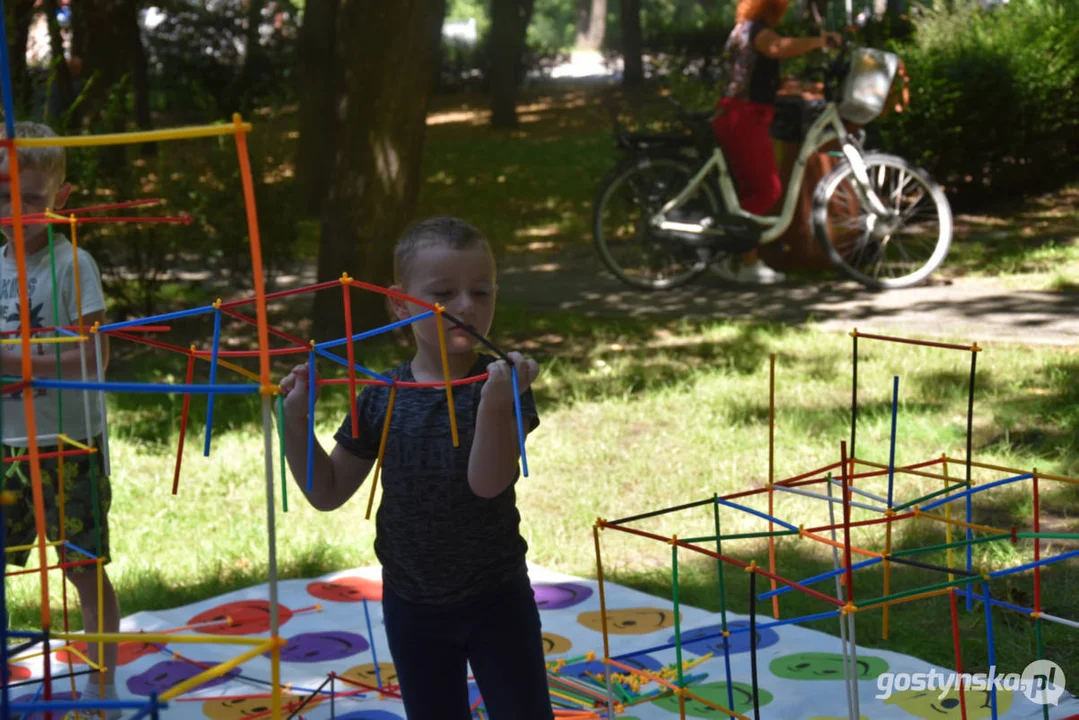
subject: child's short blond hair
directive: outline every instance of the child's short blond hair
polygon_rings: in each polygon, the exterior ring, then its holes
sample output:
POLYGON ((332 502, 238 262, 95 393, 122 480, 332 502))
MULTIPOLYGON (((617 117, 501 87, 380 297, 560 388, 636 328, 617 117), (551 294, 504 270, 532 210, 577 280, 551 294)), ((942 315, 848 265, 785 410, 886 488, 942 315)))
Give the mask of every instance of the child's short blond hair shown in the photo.
POLYGON ((460 218, 448 216, 430 218, 419 222, 410 227, 396 243, 394 254, 394 280, 399 285, 403 285, 407 281, 414 257, 421 249, 429 247, 443 247, 458 250, 481 246, 493 258, 493 254, 487 238, 476 228, 460 218))
MULTIPOLYGON (((63 147, 23 147, 18 150, 19 165, 21 169, 31 169, 46 172, 58 187, 64 182, 66 174, 66 155, 63 147)), ((42 123, 24 121, 15 123, 15 138, 48 138, 57 137, 55 131, 50 127, 42 123)), ((6 129, 0 123, 0 138, 7 138, 6 129)), ((0 149, 0 157, 5 157, 6 149, 0 149)))

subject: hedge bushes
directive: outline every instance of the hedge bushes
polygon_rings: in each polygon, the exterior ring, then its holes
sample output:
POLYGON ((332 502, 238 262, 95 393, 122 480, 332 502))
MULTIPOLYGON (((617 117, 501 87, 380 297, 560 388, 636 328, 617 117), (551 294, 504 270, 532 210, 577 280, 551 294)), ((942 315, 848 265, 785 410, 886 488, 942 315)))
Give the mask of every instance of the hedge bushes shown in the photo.
POLYGON ((905 113, 889 114, 879 125, 884 147, 919 162, 944 184, 958 205, 980 205, 1053 188, 1075 179, 1079 170, 1079 0, 1015 0, 987 11, 966 0, 958 0, 953 6, 915 12, 913 38, 905 44, 893 43, 891 48, 904 58, 911 80, 911 105, 905 113))

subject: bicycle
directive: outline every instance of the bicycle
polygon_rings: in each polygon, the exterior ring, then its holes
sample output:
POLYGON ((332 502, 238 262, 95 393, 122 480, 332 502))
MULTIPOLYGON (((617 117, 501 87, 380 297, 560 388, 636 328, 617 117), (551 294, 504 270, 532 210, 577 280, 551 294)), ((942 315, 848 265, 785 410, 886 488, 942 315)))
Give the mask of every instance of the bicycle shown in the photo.
POLYGON ((806 133, 783 198, 780 215, 756 215, 742 209, 723 153, 713 137, 711 123, 715 111, 688 112, 672 99, 691 135, 617 133, 618 148, 630 154, 602 181, 593 211, 594 241, 603 263, 624 283, 643 290, 669 289, 685 284, 713 264, 725 262, 780 237, 792 223, 808 156, 835 142, 843 160, 819 181, 814 192, 811 218, 812 230, 832 263, 850 277, 871 289, 903 288, 921 283, 945 260, 952 238, 952 212, 941 187, 925 172, 898 156, 863 150, 864 127, 883 111, 900 61, 893 53, 843 44, 834 61, 824 68, 825 107, 806 133), (634 246, 626 261, 615 257, 620 241, 634 246), (708 158, 697 168, 690 163, 702 154, 708 158), (840 216, 843 209, 856 211, 850 219, 840 216), (926 259, 916 259, 914 252, 921 248, 926 259), (624 207, 626 218, 616 216, 624 207))

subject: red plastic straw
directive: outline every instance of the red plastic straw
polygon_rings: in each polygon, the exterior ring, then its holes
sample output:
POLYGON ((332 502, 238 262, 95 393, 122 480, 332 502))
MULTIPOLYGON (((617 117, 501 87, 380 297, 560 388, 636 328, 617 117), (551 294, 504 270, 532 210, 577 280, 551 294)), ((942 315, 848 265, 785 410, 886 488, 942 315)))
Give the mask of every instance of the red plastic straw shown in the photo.
MULTIPOLYGON (((48 452, 46 453, 39 453, 38 456, 41 460, 82 455, 87 455, 93 452, 93 450, 75 448, 70 450, 48 452)), ((3 459, 3 463, 9 463, 26 461, 30 459, 30 455, 21 455, 9 457, 3 459)))
MULTIPOLYGON (((177 457, 175 467, 172 494, 177 495, 187 425, 191 398, 191 393, 185 393, 183 403, 179 436, 177 457)), ((196 359, 194 353, 189 354, 186 376, 186 384, 190 386, 193 381, 194 364, 196 359)))
POLYGON ((344 318, 347 343, 348 378, 350 403, 351 437, 356 440, 359 436, 358 431, 358 422, 356 406, 356 381, 354 347, 352 327, 351 304, 350 300, 351 288, 350 284, 342 283, 344 318))
MULTIPOLYGON (((76 208, 64 209, 63 214, 75 214, 95 212, 100 212, 159 204, 164 201, 158 197, 157 199, 147 199, 128 201, 76 208)), ((27 215, 23 217, 37 218, 46 216, 44 212, 27 215)))
MULTIPOLYGON (((305 352, 310 352, 310 344, 303 339, 272 327, 268 325, 268 333, 289 341, 303 348, 305 352)), ((222 307, 221 311, 233 318, 237 319, 257 327, 257 320, 231 309, 222 307)))
MULTIPOLYGON (((660 541, 694 551, 736 566, 745 569, 749 564, 698 546, 622 525, 603 525, 608 529, 616 530, 660 541)), ((813 597, 820 599, 832 605, 841 607, 845 604, 836 599, 805 586, 797 582, 757 567, 756 572, 765 577, 772 578, 783 584, 791 587, 813 597)))
MULTIPOLYGON (((853 528, 882 523, 900 521, 914 516, 914 512, 906 512, 908 513, 898 514, 891 517, 883 517, 849 523, 849 527, 853 528)), ((810 533, 817 533, 834 529, 839 529, 847 526, 843 523, 837 523, 833 525, 825 525, 806 529, 805 532, 810 533)))
POLYGON ((403 293, 379 286, 353 279, 350 279, 350 284, 354 286, 418 305, 429 311, 436 312, 438 311, 436 306, 403 293))
MULTIPOLYGON (((325 282, 303 287, 284 290, 268 294, 264 297, 267 301, 273 299, 326 289, 339 284, 339 279, 325 282)), ((256 297, 249 297, 221 304, 221 309, 238 307, 256 302, 256 297)))
MULTIPOLYGON (((166 223, 190 225, 194 219, 189 216, 160 216, 156 217, 126 216, 115 216, 113 217, 94 217, 78 218, 77 223, 82 224, 135 223, 159 224, 166 223)), ((23 225, 65 225, 71 223, 69 218, 54 218, 42 217, 23 220, 23 225)), ((10 218, 0 218, 0 226, 11 226, 14 221, 10 218)))
MULTIPOLYGON (((1041 540, 1035 536, 1034 543, 1034 595, 1033 608, 1036 614, 1041 611, 1041 567, 1038 563, 1040 559, 1040 548, 1041 540)), ((1039 485, 1038 475, 1035 473, 1032 478, 1033 482, 1033 532, 1036 534, 1040 532, 1040 508, 1039 485)))
MULTIPOLYGON (((88 559, 77 561, 71 561, 64 563, 59 563, 53 566, 47 566, 45 570, 69 569, 86 565, 92 565, 97 563, 97 559, 88 559)), ((14 571, 5 572, 5 577, 12 577, 20 575, 40 572, 41 568, 33 568, 14 571)))
POLYGON ((848 602, 854 602, 851 549, 851 526, 850 522, 851 506, 851 493, 849 485, 846 441, 840 442, 841 454, 842 483, 843 499, 845 574, 846 578, 847 598, 848 602))
POLYGON ((182 347, 161 341, 148 338, 144 338, 133 336, 121 331, 116 331, 114 337, 127 340, 134 342, 175 352, 186 355, 190 354, 190 350, 182 347))
MULTIPOLYGON (((398 387, 419 388, 445 388, 445 382, 410 382, 399 381, 395 383, 398 387)), ((451 381, 451 385, 456 387, 480 382, 488 378, 488 373, 483 373, 478 375, 451 381)), ((328 385, 340 385, 349 383, 349 378, 330 378, 317 381, 319 386, 328 385)), ((356 378, 355 382, 359 385, 368 385, 389 386, 389 384, 377 379, 356 378)))

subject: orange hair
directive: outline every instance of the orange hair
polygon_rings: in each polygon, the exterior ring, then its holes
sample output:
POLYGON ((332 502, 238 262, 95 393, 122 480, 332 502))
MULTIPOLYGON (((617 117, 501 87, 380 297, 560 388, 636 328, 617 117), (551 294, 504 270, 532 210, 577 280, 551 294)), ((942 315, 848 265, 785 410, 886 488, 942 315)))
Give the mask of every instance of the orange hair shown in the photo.
POLYGON ((769 25, 775 25, 782 19, 788 8, 789 0, 739 0, 736 11, 736 22, 753 21, 762 21, 769 25))

